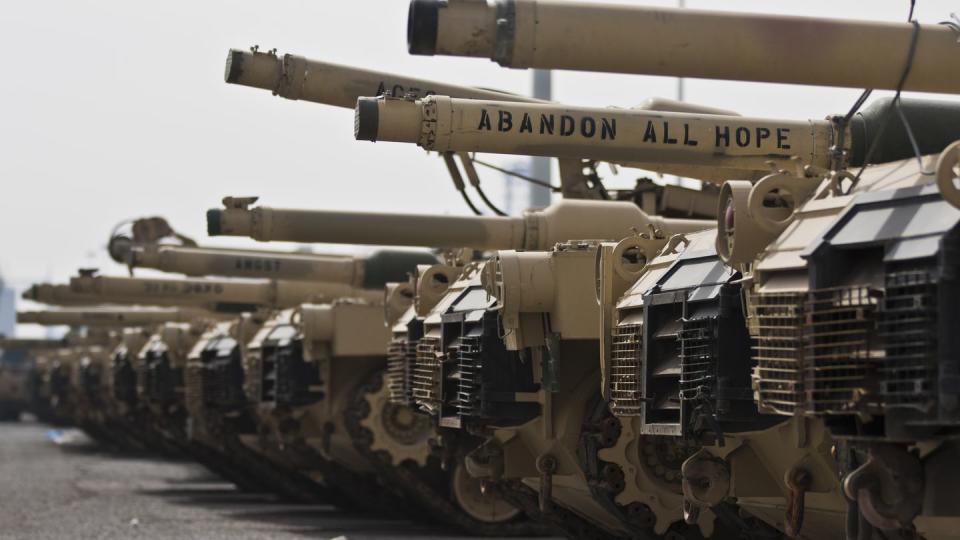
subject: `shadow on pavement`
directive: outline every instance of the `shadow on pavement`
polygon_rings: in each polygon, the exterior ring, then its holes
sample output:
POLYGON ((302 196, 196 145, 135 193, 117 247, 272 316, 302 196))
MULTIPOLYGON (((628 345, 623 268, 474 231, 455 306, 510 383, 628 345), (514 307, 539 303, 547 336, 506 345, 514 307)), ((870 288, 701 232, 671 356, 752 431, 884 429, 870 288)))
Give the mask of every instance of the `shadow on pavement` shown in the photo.
POLYGON ((169 488, 142 489, 137 492, 150 496, 162 497, 177 505, 206 508, 215 511, 227 519, 274 526, 287 533, 315 537, 329 537, 347 535, 352 538, 361 537, 374 537, 411 538, 459 536, 454 531, 381 516, 371 513, 344 510, 333 506, 283 503, 271 494, 241 492, 228 483, 206 483, 196 482, 197 488, 184 487, 191 479, 182 479, 171 483, 169 488))

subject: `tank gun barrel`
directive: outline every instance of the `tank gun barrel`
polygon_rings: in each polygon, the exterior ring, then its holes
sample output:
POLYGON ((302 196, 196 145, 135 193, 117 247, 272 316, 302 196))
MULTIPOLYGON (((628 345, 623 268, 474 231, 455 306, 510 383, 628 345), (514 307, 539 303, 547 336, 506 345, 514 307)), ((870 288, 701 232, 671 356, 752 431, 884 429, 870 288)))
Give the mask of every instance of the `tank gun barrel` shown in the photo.
POLYGON ((538 101, 528 97, 490 90, 446 84, 441 82, 410 77, 315 60, 289 54, 279 56, 273 51, 246 50, 232 49, 228 54, 225 73, 225 82, 268 90, 287 99, 308 101, 346 108, 354 108, 358 97, 381 95, 387 93, 398 96, 411 95, 419 97, 434 94, 450 95, 470 99, 495 99, 505 101, 538 101))
POLYGON ((309 301, 328 301, 342 297, 348 297, 380 300, 383 291, 358 289, 344 284, 283 280, 169 279, 82 275, 70 279, 70 287, 73 292, 99 297, 100 302, 165 306, 216 306, 215 311, 253 311, 260 307, 288 307, 309 301))
MULTIPOLYGON (((896 89, 907 62, 914 30, 913 24, 709 11, 548 0, 447 0, 411 0, 408 23, 408 49, 412 54, 461 56, 489 58, 506 67, 572 70, 879 89, 896 89)), ((945 93, 960 93, 960 53, 955 32, 945 25, 919 25, 914 58, 902 90, 945 93)))
POLYGON ((281 209, 266 207, 247 208, 250 200, 235 205, 237 199, 227 198, 224 209, 213 209, 207 212, 209 235, 246 236, 262 241, 281 241, 396 245, 453 248, 466 247, 481 250, 505 249, 538 250, 548 249, 558 242, 574 239, 619 239, 633 234, 633 230, 647 231, 651 225, 667 233, 687 232, 712 227, 712 221, 670 219, 647 215, 631 202, 563 200, 543 210, 530 211, 519 217, 468 216, 451 216, 281 209))
POLYGON ((380 288, 388 282, 406 280, 407 273, 418 264, 434 263, 437 259, 428 253, 394 250, 381 250, 367 257, 331 256, 282 252, 229 250, 190 247, 154 245, 134 247, 131 251, 131 265, 191 276, 213 276, 302 280, 346 285, 359 288, 380 288))
POLYGON ((481 100, 465 100, 443 96, 432 96, 418 100, 383 97, 360 99, 356 111, 357 139, 414 143, 425 149, 441 152, 482 152, 572 158, 586 158, 624 164, 680 164, 770 170, 769 161, 799 157, 804 163, 828 166, 834 136, 832 123, 826 120, 775 120, 729 116, 625 109, 574 107, 552 104, 521 104, 481 100))
MULTIPOLYGON (((781 168, 794 168, 797 164, 829 168, 834 157, 833 150, 840 140, 839 123, 831 120, 784 120, 710 114, 627 109, 572 107, 555 104, 533 104, 459 99, 442 96, 431 96, 417 100, 384 97, 360 99, 356 111, 357 139, 409 142, 437 152, 482 152, 592 159, 669 172, 676 166, 712 167, 731 171, 728 178, 749 178, 750 173, 769 173, 772 163, 781 168)), ((842 139, 849 166, 859 166, 865 161, 868 148, 879 138, 871 163, 908 158, 915 154, 908 133, 901 122, 892 122, 887 130, 881 129, 891 100, 879 100, 855 115, 842 139)), ((902 100, 901 109, 917 133, 918 148, 924 153, 938 152, 960 136, 960 106, 945 101, 902 100)))
POLYGON ((108 308, 97 307, 93 308, 68 308, 53 310, 25 311, 17 312, 17 322, 22 323, 30 323, 50 326, 55 325, 84 326, 103 326, 120 327, 149 325, 167 322, 187 322, 210 314, 202 310, 185 308, 108 308))
POLYGON ((94 295, 74 292, 68 284, 61 284, 39 283, 33 285, 21 295, 22 299, 46 304, 64 306, 94 305, 104 303, 94 295))
POLYGON ((59 348, 65 346, 65 340, 61 339, 29 338, 0 338, 0 349, 50 349, 59 348))

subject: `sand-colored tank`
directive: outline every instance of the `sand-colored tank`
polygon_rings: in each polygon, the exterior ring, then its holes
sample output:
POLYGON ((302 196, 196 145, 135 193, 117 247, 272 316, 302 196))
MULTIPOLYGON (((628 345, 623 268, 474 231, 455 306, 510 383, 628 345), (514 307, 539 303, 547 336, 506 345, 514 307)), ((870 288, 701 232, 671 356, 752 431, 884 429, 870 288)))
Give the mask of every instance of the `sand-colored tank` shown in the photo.
POLYGON ((64 345, 63 340, 46 339, 0 338, 0 421, 16 421, 22 412, 27 411, 38 413, 36 409, 38 393, 37 368, 35 361, 36 356, 42 351, 58 348, 64 345))
MULTIPOLYGON (((386 369, 386 354, 391 330, 384 323, 384 304, 345 299, 328 304, 307 304, 276 314, 250 342, 246 366, 248 398, 258 405, 259 432, 240 436, 250 447, 262 452, 279 453, 335 493, 359 505, 399 509, 478 534, 527 534, 538 530, 511 514, 506 521, 486 519, 451 499, 451 476, 440 469, 440 462, 430 454, 433 424, 429 418, 415 413, 408 405, 391 402, 386 369)), ((412 301, 412 294, 393 296, 390 313, 401 313, 412 301)), ((476 483, 472 497, 487 500, 476 483)))
MULTIPOLYGON (((957 260, 950 253, 960 214, 938 189, 937 164, 952 157, 948 148, 940 154, 868 167, 863 171, 822 171, 803 180, 781 171, 755 183, 730 181, 722 189, 717 231, 686 234, 664 247, 639 274, 603 270, 617 265, 612 254, 600 260, 600 291, 628 288, 615 302, 612 328, 602 350, 602 389, 622 426, 656 457, 667 442, 681 458, 668 467, 676 493, 682 493, 688 521, 710 509, 723 521, 726 498, 734 497, 743 511, 790 535, 843 539, 847 499, 858 501, 860 534, 916 528, 928 538, 949 538, 957 509, 938 494, 953 445, 948 442, 950 407, 935 382, 939 354, 954 348, 953 340, 943 337, 943 322, 955 318, 951 305, 937 300, 954 289, 957 260), (774 191, 792 184, 799 196, 784 200, 774 191)), ((637 456, 637 446, 617 445, 600 453, 601 459, 644 472, 644 450, 637 456)))

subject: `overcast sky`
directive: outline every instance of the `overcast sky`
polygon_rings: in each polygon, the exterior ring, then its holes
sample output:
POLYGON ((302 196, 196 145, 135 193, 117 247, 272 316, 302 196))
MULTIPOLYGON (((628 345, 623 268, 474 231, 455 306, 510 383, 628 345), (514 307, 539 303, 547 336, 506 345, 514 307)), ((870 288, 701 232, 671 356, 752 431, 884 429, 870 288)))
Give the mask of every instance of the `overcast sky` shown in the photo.
MULTIPOLYGON (((107 258, 104 248, 110 228, 123 219, 147 215, 165 215, 174 227, 208 245, 254 245, 242 239, 206 239, 204 212, 226 195, 259 195, 263 204, 284 207, 466 214, 468 210, 452 187, 440 160, 412 145, 360 142, 353 139, 353 111, 275 98, 267 92, 222 82, 227 49, 259 46, 318 59, 524 93, 530 90, 530 72, 502 68, 487 59, 408 56, 405 48, 407 0, 293 1, 228 1, 32 0, 7 3, 0 12, 0 42, 5 53, 0 103, 0 272, 19 287, 43 279, 65 280, 79 267, 99 267, 108 274, 125 271, 107 258)), ((847 111, 859 91, 746 83, 687 80, 688 101, 736 110, 743 114, 788 118, 818 118, 847 111)), ((577 105, 630 107, 652 96, 674 97, 675 79, 635 76, 558 72, 554 74, 555 99, 577 105)), ((690 8, 900 21, 906 19, 908 0, 836 1, 686 0, 690 8)), ((917 10, 919 21, 931 24, 946 19, 956 2, 919 0, 917 10)), ((494 200, 502 196, 500 175, 483 175, 494 200)), ((624 170, 608 184, 629 186, 635 176, 624 170)), ((677 2, 646 0, 635 4, 673 5, 677 2)), ((507 156, 490 159, 506 165, 519 159, 507 156)))

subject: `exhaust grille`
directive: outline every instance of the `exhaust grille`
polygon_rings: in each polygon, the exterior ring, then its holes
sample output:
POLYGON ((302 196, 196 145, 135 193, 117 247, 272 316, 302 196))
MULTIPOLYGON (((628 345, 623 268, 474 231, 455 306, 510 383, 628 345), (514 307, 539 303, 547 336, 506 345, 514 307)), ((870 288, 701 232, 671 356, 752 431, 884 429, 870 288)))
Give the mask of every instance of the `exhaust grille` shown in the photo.
POLYGON ((681 401, 697 401, 706 399, 712 396, 717 372, 717 319, 713 317, 693 319, 683 319, 679 335, 680 347, 680 377, 679 384, 681 401))
POLYGON ((648 402, 644 409, 643 421, 641 429, 643 434, 677 436, 681 434, 681 407, 679 385, 681 370, 679 337, 681 328, 680 313, 674 313, 682 308, 682 304, 668 303, 653 312, 655 306, 647 305, 647 324, 649 333, 645 342, 645 372, 644 395, 648 402))
POLYGON ((855 412, 862 398, 870 394, 873 386, 875 368, 871 356, 871 344, 874 328, 878 294, 864 287, 822 289, 810 291, 805 304, 804 347, 804 384, 807 401, 806 411, 813 413, 846 413, 855 412))
POLYGON ((99 365, 83 363, 80 367, 80 376, 81 388, 86 398, 94 403, 98 403, 102 391, 101 386, 101 369, 99 365))
POLYGON ((416 342, 410 343, 406 337, 395 337, 390 342, 387 354, 387 382, 390 395, 390 402, 399 405, 412 405, 411 375, 411 367, 416 361, 416 342))
POLYGON ((937 284, 929 273, 922 271, 889 272, 886 277, 886 291, 878 324, 878 336, 882 340, 885 356, 880 371, 881 383, 880 393, 886 406, 909 407, 925 410, 935 396, 937 371, 937 284))
POLYGON ((759 406, 774 413, 791 415, 803 409, 803 388, 802 373, 804 305, 805 294, 800 293, 769 293, 751 295, 751 303, 756 321, 756 332, 753 349, 755 366, 753 379, 759 406))
POLYGON ((202 378, 202 360, 198 360, 189 362, 184 374, 185 400, 187 408, 193 414, 202 410, 204 402, 202 378))
POLYGON ((460 416, 480 416, 481 399, 480 392, 483 383, 482 378, 482 341, 480 336, 464 336, 459 339, 457 344, 451 348, 451 354, 456 354, 459 371, 459 376, 456 406, 460 416))
POLYGON ((252 403, 259 402, 262 395, 262 348, 252 348, 247 350, 244 356, 243 361, 245 377, 244 380, 244 390, 247 401, 252 403))
POLYGON ((309 362, 304 358, 302 342, 298 341, 286 341, 280 344, 264 344, 261 348, 261 376, 260 381, 261 401, 278 405, 302 406, 314 403, 324 398, 325 394, 322 388, 323 382, 320 377, 319 369, 315 362, 309 362))
POLYGON ((277 382, 276 364, 279 353, 279 347, 265 343, 261 345, 260 356, 259 398, 261 402, 275 403, 277 396, 276 390, 277 382))
POLYGON ((319 373, 315 364, 306 362, 303 356, 302 345, 298 342, 287 346, 278 348, 274 365, 276 378, 275 391, 276 402, 291 405, 302 405, 311 403, 322 397, 312 391, 311 385, 319 386, 319 373))
POLYGON ((150 354, 147 358, 146 380, 144 388, 147 399, 156 403, 170 403, 176 400, 179 383, 182 379, 182 370, 172 368, 166 352, 158 354, 150 354))
POLYGON ((202 373, 202 394, 206 403, 222 409, 234 409, 244 405, 243 380, 244 375, 238 356, 233 354, 226 358, 217 358, 206 360, 202 373))
POLYGON ((436 338, 423 337, 416 345, 416 362, 412 370, 411 387, 413 397, 417 404, 431 414, 439 414, 441 403, 442 354, 440 340, 436 338))
POLYGON ((641 324, 618 325, 614 330, 611 354, 610 375, 610 394, 612 405, 611 409, 614 415, 621 416, 640 416, 642 406, 641 373, 641 358, 643 343, 643 328, 641 324))
POLYGON ((114 359, 113 368, 113 397, 117 400, 131 405, 136 402, 137 396, 137 374, 127 354, 118 353, 114 359))

